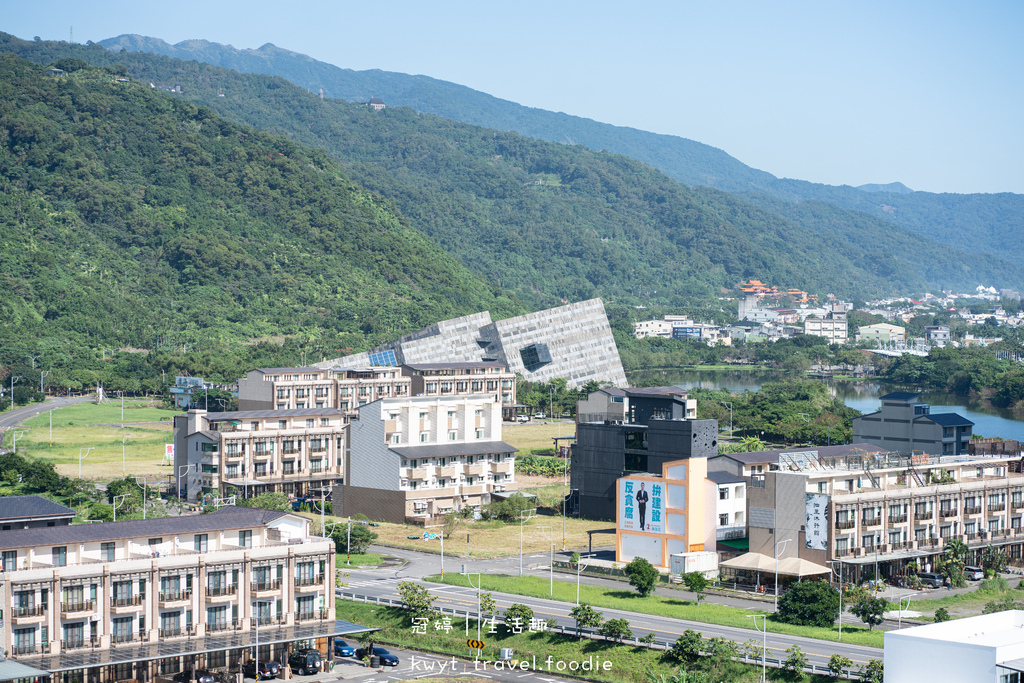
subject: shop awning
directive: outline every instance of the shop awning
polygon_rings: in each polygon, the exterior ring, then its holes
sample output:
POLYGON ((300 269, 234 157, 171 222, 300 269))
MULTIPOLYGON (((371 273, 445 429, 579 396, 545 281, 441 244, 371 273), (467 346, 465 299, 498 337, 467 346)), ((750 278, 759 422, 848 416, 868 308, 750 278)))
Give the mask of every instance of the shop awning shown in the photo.
POLYGON ((790 557, 779 560, 779 574, 800 577, 812 576, 824 574, 831 574, 831 570, 827 567, 796 557, 790 557))
POLYGON ((738 557, 730 559, 720 563, 720 567, 740 570, 757 571, 773 573, 777 570, 779 575, 801 577, 829 574, 831 570, 827 567, 805 560, 796 557, 780 558, 777 564, 775 558, 758 553, 749 552, 738 557))
POLYGON ((749 551, 749 538, 743 538, 741 539, 735 539, 721 540, 717 541, 717 545, 726 546, 737 551, 749 551))
POLYGON ((775 571, 776 564, 774 559, 759 553, 748 552, 738 557, 730 559, 720 563, 720 567, 740 570, 759 571, 763 571, 768 572, 775 571))

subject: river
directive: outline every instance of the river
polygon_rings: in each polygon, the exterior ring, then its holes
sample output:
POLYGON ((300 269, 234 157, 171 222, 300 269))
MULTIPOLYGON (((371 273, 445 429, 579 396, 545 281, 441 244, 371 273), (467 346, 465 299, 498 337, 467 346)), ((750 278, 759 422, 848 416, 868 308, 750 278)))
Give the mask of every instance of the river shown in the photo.
MULTIPOLYGON (((726 389, 731 392, 757 391, 763 383, 785 378, 786 374, 770 371, 726 370, 705 371, 687 370, 652 370, 629 374, 631 381, 642 381, 647 384, 676 385, 686 388, 726 389)), ((973 431, 986 437, 1000 437, 1024 442, 1024 422, 1015 419, 1009 411, 1001 410, 963 396, 940 392, 924 392, 919 400, 932 406, 932 413, 955 412, 975 423, 973 431)), ((879 382, 863 381, 858 382, 829 380, 828 383, 836 396, 842 399, 847 406, 868 413, 877 410, 880 404, 878 397, 894 391, 907 391, 907 389, 879 382)))

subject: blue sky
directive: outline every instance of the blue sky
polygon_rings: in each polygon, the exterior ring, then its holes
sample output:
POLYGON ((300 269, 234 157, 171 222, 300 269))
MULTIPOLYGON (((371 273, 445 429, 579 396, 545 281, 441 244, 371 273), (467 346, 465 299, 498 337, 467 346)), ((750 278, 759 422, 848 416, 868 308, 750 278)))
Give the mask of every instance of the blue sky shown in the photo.
POLYGON ((184 0, 157 5, 116 0, 25 2, 4 1, 0 29, 23 38, 68 39, 71 26, 77 43, 133 32, 175 42, 196 37, 249 49, 269 42, 342 67, 422 74, 459 83, 521 104, 693 139, 722 149, 747 164, 780 176, 833 184, 903 182, 913 189, 937 192, 1024 192, 1024 4, 1015 0, 984 2, 765 2, 761 1, 649 2, 443 2, 228 2, 184 0))

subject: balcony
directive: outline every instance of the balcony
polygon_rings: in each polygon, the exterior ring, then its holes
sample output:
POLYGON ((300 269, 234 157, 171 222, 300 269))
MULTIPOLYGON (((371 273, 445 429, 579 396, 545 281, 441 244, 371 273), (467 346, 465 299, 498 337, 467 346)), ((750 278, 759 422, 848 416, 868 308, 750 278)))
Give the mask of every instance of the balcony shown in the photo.
POLYGON ((915 512, 914 517, 915 521, 919 521, 932 520, 933 516, 932 512, 929 511, 925 512, 915 512))
POLYGON ((161 591, 159 594, 160 607, 165 607, 170 606, 175 603, 187 601, 191 599, 192 595, 192 589, 184 589, 186 590, 170 591, 161 591))
POLYGON ((988 511, 991 515, 991 513, 1004 511, 1006 508, 1006 504, 1003 502, 1000 503, 990 504, 988 506, 988 511))
POLYGON ((283 625, 286 623, 286 619, 282 616, 272 616, 266 615, 258 618, 252 617, 250 619, 250 625, 254 627, 257 626, 268 626, 283 625))
POLYGON ((981 513, 981 506, 971 506, 969 507, 965 506, 964 511, 964 515, 976 515, 981 513))
POLYGON ((45 616, 46 609, 44 604, 20 607, 12 607, 11 614, 14 624, 24 624, 36 622, 45 616))
POLYGON ((207 624, 206 629, 209 632, 219 632, 237 629, 240 625, 240 621, 236 619, 231 620, 215 621, 207 624))
POLYGON ((294 464, 287 464, 283 466, 282 473, 284 475, 291 475, 295 474, 295 469, 294 464))
POLYGON ((99 641, 97 637, 94 636, 86 640, 84 637, 61 641, 61 651, 64 652, 74 650, 92 648, 98 647, 99 641))
POLYGON ((322 588, 324 581, 324 575, 318 575, 316 576, 300 576, 295 578, 294 584, 296 588, 322 588))
POLYGON ((277 579, 261 581, 255 581, 251 582, 251 592, 279 591, 281 587, 281 580, 277 579))
POLYGON ((135 611, 134 608, 144 603, 144 595, 131 595, 129 596, 113 596, 110 600, 110 605, 114 612, 135 611))
POLYGON ((237 593, 237 585, 226 585, 222 586, 207 587, 206 596, 207 600, 212 600, 216 601, 217 599, 227 597, 229 598, 237 593))
POLYGON ((87 600, 72 602, 61 602, 61 608, 62 618, 66 618, 70 614, 84 612, 94 612, 96 607, 96 602, 93 598, 89 600, 87 600))
POLYGON ((465 470, 465 474, 470 475, 476 476, 483 475, 485 471, 486 463, 479 463, 467 466, 465 470))
POLYGON ((906 523, 908 519, 908 515, 904 514, 900 515, 891 515, 887 518, 890 525, 895 524, 899 524, 906 523))
POLYGON ((874 517, 872 518, 862 518, 861 523, 863 527, 873 527, 881 525, 881 517, 874 517))
POLYGON ((457 475, 459 468, 455 466, 446 466, 438 468, 437 475, 439 477, 445 477, 447 478, 454 477, 457 475))
POLYGON ((958 509, 952 508, 948 508, 946 509, 941 509, 939 512, 940 517, 944 519, 946 518, 950 518, 959 516, 959 512, 958 509))
POLYGON ((133 632, 129 632, 125 633, 115 633, 111 635, 111 645, 131 643, 144 640, 145 636, 145 632, 141 632, 137 633, 133 632))
POLYGON ((301 453, 301 449, 294 447, 282 447, 282 455, 295 455, 301 453))
POLYGON ((856 524, 856 520, 851 519, 849 520, 836 521, 836 530, 846 530, 855 528, 856 524))
POLYGON ((162 639, 167 638, 186 637, 195 635, 195 627, 191 624, 187 624, 184 628, 179 627, 165 628, 159 629, 159 637, 162 639))
POLYGON ((322 610, 318 611, 314 610, 312 611, 303 611, 297 612, 295 617, 297 622, 300 622, 316 620, 324 620, 328 618, 328 614, 327 610, 322 610))
POLYGON ((1023 509, 1024 509, 1024 500, 1011 500, 1011 507, 1013 511, 1017 511, 1023 509))
POLYGON ((21 655, 43 653, 49 653, 50 650, 49 643, 36 644, 32 644, 16 645, 12 647, 11 652, 12 655, 21 655))
POLYGON ((838 558, 851 556, 855 554, 854 550, 850 548, 844 548, 840 549, 835 549, 834 556, 838 558))

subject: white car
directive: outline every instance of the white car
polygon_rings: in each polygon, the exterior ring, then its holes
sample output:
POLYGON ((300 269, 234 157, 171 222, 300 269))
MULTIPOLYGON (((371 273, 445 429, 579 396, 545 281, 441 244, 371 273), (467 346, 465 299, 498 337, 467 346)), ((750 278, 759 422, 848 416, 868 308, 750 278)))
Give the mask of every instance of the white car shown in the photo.
POLYGON ((545 418, 545 414, 541 412, 539 412, 534 414, 534 419, 543 419, 545 418))
POLYGON ((520 415, 516 418, 518 422, 529 422, 530 418, 526 415, 520 415))
POLYGON ((965 578, 971 580, 979 580, 984 579, 985 575, 983 568, 972 566, 966 566, 963 573, 965 578))

